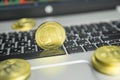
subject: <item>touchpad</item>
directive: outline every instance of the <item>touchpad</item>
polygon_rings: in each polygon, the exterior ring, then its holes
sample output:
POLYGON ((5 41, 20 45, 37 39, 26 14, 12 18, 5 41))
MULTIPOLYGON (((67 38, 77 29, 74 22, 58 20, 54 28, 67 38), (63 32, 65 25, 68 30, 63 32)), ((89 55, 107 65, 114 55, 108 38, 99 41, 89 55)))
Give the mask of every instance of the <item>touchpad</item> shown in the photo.
POLYGON ((49 67, 37 69, 34 69, 32 70, 30 78, 27 80, 97 80, 93 75, 92 71, 90 67, 87 63, 78 63, 74 64, 64 65, 59 66, 49 67))

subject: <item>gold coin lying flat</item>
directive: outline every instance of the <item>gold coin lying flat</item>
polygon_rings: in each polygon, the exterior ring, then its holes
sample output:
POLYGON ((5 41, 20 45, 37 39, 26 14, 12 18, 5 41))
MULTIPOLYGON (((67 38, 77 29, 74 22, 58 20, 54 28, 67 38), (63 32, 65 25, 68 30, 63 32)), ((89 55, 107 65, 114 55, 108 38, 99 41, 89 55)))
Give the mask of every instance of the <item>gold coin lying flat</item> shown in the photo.
POLYGON ((120 74, 120 66, 110 66, 106 64, 104 64, 96 60, 95 57, 92 57, 92 62, 95 69, 100 72, 107 75, 116 75, 120 74))
POLYGON ((103 46, 105 47, 101 47, 95 51, 95 57, 100 61, 106 64, 109 64, 114 65, 112 64, 116 65, 120 64, 120 47, 116 46, 103 46), (117 63, 119 64, 116 64, 117 63))
POLYGON ((92 61, 93 65, 97 71, 98 70, 100 72, 105 73, 103 74, 114 75, 120 74, 120 47, 116 46, 104 46, 99 48, 94 52, 94 55, 92 57, 92 61))
POLYGON ((12 25, 12 28, 16 30, 23 31, 30 31, 32 28, 33 30, 33 28, 35 25, 35 20, 30 18, 23 18, 21 19, 20 19, 12 25))
POLYGON ((44 49, 55 49, 60 47, 60 45, 61 47, 64 42, 66 37, 66 34, 64 28, 62 27, 63 26, 56 22, 46 22, 44 23, 38 27, 37 32, 36 30, 35 38, 38 45, 39 46, 44 49))
POLYGON ((30 74, 30 64, 26 61, 22 59, 10 59, 0 62, 0 80, 24 80, 28 78, 30 74))

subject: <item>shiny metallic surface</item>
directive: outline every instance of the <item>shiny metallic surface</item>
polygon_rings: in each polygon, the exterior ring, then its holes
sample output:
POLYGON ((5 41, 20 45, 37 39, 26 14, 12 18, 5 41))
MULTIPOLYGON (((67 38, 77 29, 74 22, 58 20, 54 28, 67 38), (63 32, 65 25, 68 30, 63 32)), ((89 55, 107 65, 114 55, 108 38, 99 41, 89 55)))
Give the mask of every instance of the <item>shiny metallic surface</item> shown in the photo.
POLYGON ((22 59, 10 59, 0 62, 0 80, 25 80, 29 77, 31 72, 30 68, 30 64, 26 61, 22 59))
POLYGON ((35 37, 37 43, 41 48, 46 49, 56 49, 60 47, 61 47, 65 40, 66 36, 66 34, 64 28, 62 27, 63 26, 56 22, 46 22, 42 24, 38 27, 38 28, 36 32, 35 37))
POLYGON ((98 48, 94 53, 92 57, 92 61, 93 65, 95 68, 97 70, 105 74, 110 75, 116 75, 120 74, 120 47, 116 46, 105 46, 98 48))
POLYGON ((12 25, 12 29, 20 31, 29 31, 34 28, 35 24, 35 20, 31 18, 23 18, 21 19, 20 19, 17 21, 12 25))

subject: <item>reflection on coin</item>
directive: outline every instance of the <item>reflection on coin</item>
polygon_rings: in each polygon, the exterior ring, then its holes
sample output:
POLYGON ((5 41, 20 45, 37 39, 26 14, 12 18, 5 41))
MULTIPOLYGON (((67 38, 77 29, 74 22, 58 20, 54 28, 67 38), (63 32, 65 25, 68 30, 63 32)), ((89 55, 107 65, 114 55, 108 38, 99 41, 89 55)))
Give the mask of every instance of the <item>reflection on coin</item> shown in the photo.
POLYGON ((66 66, 59 66, 61 65, 57 63, 61 63, 64 62, 69 58, 66 56, 61 56, 67 53, 64 52, 66 51, 64 51, 61 49, 53 49, 49 50, 44 50, 43 53, 42 51, 38 57, 47 57, 49 58, 45 58, 44 61, 40 61, 40 65, 45 65, 40 67, 44 69, 42 69, 40 70, 44 73, 43 74, 50 76, 56 76, 63 72, 64 70, 65 68, 66 70, 66 66), (48 64, 52 64, 53 65, 48 65, 48 64), (60 67, 55 67, 58 66, 60 67), (54 56, 56 57, 53 57, 54 56))
POLYGON ((44 23, 38 27, 37 32, 36 30, 35 38, 38 45, 39 46, 44 49, 55 49, 60 47, 60 45, 61 47, 64 42, 66 37, 66 34, 64 28, 62 27, 63 26, 56 22, 46 22, 44 23))
POLYGON ((26 61, 22 59, 10 59, 0 62, 0 80, 24 80, 28 78, 30 74, 30 64, 26 61))
POLYGON ((51 56, 62 55, 66 53, 61 49, 52 49, 50 50, 44 50, 44 51, 40 53, 39 57, 47 57, 51 56))
POLYGON ((94 55, 92 57, 92 61, 93 65, 95 68, 97 70, 103 73, 110 75, 115 75, 120 74, 120 47, 116 46, 105 46, 98 48, 94 53, 94 55))
POLYGON ((33 30, 33 28, 35 25, 35 20, 30 18, 23 18, 21 19, 20 19, 12 25, 12 28, 16 30, 23 31, 30 31, 32 28, 33 30))

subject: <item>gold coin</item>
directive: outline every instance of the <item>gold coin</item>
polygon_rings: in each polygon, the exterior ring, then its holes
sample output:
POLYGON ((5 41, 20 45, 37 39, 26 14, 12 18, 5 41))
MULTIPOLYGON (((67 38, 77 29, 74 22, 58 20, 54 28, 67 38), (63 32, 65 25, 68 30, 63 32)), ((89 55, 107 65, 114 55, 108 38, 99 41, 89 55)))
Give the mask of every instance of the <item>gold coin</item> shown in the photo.
POLYGON ((99 48, 98 48, 94 53, 92 57, 92 61, 93 65, 94 66, 97 71, 98 69, 98 71, 108 75, 115 75, 120 74, 120 47, 116 46, 104 46, 99 48))
POLYGON ((55 49, 60 47, 60 45, 61 47, 64 42, 66 37, 66 34, 64 28, 62 27, 63 26, 56 22, 46 22, 42 24, 38 27, 38 28, 35 35, 35 38, 38 45, 39 46, 44 49, 55 49))
POLYGON ((98 60, 107 64, 107 63, 112 65, 115 64, 116 65, 120 64, 120 47, 116 46, 105 46, 98 48, 95 52, 95 56, 98 60), (109 63, 109 62, 110 62, 111 63, 109 63), (119 64, 116 64, 117 63, 119 64))
POLYGON ((106 64, 104 64, 96 60, 95 57, 92 57, 92 62, 95 69, 100 72, 108 75, 116 75, 120 74, 120 66, 110 66, 106 64))
POLYGON ((35 20, 31 18, 24 18, 20 19, 12 25, 12 28, 16 30, 23 31, 30 31, 35 25, 35 20))
POLYGON ((0 80, 24 80, 28 78, 30 74, 30 64, 26 61, 22 59, 10 59, 0 62, 0 80))

